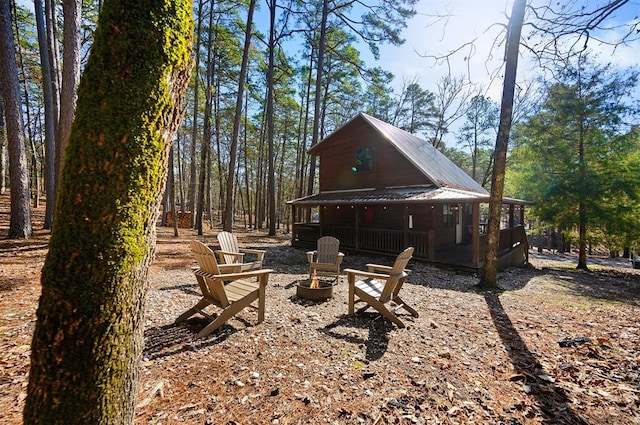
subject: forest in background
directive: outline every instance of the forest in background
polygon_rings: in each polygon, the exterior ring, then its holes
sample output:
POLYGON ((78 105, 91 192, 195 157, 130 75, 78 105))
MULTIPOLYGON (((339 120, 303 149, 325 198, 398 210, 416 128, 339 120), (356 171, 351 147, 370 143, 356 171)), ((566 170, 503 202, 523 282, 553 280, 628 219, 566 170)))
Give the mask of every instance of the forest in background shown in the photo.
MULTIPOLYGON (((415 0, 392 3, 364 2, 358 8, 347 2, 243 2, 202 0, 193 3, 196 32, 195 65, 188 91, 185 116, 174 143, 165 208, 192 212, 192 226, 234 225, 260 229, 287 229, 292 220, 286 201, 315 192, 316 162, 305 151, 359 112, 365 112, 428 140, 486 188, 490 186, 493 150, 498 128, 499 105, 484 94, 484 88, 462 74, 440 78, 435 93, 423 88, 417 80, 403 82, 400 92, 393 91, 394 75, 378 67, 370 68, 359 51, 366 45, 375 57, 383 43, 399 44, 406 21, 415 14, 415 0), (256 7, 266 8, 274 28, 265 35, 254 29, 247 33, 247 20, 256 7), (453 131, 458 146, 447 146, 442 139, 453 131), (292 38, 298 41, 300 51, 288 51, 292 38)), ((588 220, 590 242, 616 250, 635 245, 640 237, 638 208, 639 142, 635 124, 637 108, 637 71, 605 66, 587 49, 577 55, 545 62, 546 79, 520 82, 514 110, 514 130, 511 136, 505 195, 537 202, 528 217, 538 232, 545 228, 559 228, 575 239, 579 220, 588 220), (589 211, 581 211, 579 205, 589 202, 589 211)), ((64 11, 70 2, 36 2, 33 7, 12 3, 14 32, 32 203, 51 194, 59 159, 63 132, 63 108, 64 11), (53 129, 47 137, 47 104, 53 102, 53 129), (38 32, 38 9, 43 29, 38 32), (49 59, 43 62, 43 43, 49 59)), ((77 59, 80 71, 88 55, 101 3, 84 0, 77 22, 77 59)), ((9 172, 5 123, 2 119, 0 175, 3 192, 8 187, 9 172)), ((527 17, 532 21, 538 17, 532 6, 527 17)))

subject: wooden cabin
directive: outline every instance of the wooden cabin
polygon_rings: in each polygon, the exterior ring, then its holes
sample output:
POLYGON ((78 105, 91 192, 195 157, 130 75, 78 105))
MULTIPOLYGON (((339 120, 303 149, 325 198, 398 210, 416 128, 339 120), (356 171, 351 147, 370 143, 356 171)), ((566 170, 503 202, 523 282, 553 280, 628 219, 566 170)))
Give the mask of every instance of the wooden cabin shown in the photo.
MULTIPOLYGON (((366 114, 362 112, 310 149, 309 154, 319 156, 319 192, 313 195, 289 201, 294 219, 292 241, 293 246, 314 246, 319 236, 330 235, 340 239, 342 250, 368 252, 395 255, 408 246, 414 246, 414 258, 474 271, 481 267, 485 245, 486 215, 481 213, 488 208, 489 194, 485 189, 428 142, 407 132, 366 114)), ((503 199, 504 216, 501 224, 500 267, 524 264, 527 260, 528 247, 523 225, 525 201, 503 199)))

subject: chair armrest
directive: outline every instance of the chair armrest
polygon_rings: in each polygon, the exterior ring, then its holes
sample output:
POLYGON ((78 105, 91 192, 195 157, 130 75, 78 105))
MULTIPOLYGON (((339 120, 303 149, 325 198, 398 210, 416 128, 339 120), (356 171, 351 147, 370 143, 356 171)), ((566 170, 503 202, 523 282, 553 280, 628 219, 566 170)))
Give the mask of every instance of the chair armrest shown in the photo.
POLYGON ((263 275, 267 275, 275 270, 269 269, 261 269, 259 270, 249 271, 245 272, 224 274, 217 275, 214 277, 224 280, 235 280, 252 277, 257 277, 263 275))
POLYGON ((369 272, 373 272, 380 271, 389 272, 394 268, 391 266, 373 264, 370 263, 366 265, 369 272))
POLYGON ((339 251, 336 263, 339 267, 340 266, 342 262, 345 255, 344 253, 340 252, 339 251))
POLYGON ((219 250, 214 251, 219 254, 227 255, 231 255, 241 257, 245 256, 244 255, 244 253, 233 252, 229 251, 219 250))
POLYGON ((240 273, 242 264, 240 263, 234 263, 232 264, 218 264, 218 268, 221 274, 222 273, 240 273))
POLYGON ((317 252, 315 249, 314 251, 310 251, 306 252, 308 262, 310 263, 313 262, 313 259, 317 252))
POLYGON ((388 274, 384 274, 365 271, 350 269, 346 269, 342 271, 347 274, 347 276, 351 275, 360 276, 371 278, 387 279, 389 276, 388 274))
MULTIPOLYGON (((392 266, 381 265, 375 264, 367 264, 367 267, 368 271, 373 272, 380 271, 387 272, 391 272, 393 268, 392 266)), ((411 270, 409 269, 403 269, 403 272, 409 274, 411 270)))
POLYGON ((260 261, 264 259, 263 258, 266 252, 265 250, 254 249, 246 248, 241 248, 239 249, 241 253, 246 253, 256 255, 260 261))
POLYGON ((215 252, 218 257, 219 257, 220 261, 224 261, 224 256, 227 255, 233 256, 237 257, 239 262, 242 262, 244 255, 244 253, 231 252, 227 251, 220 250, 216 250, 215 252))

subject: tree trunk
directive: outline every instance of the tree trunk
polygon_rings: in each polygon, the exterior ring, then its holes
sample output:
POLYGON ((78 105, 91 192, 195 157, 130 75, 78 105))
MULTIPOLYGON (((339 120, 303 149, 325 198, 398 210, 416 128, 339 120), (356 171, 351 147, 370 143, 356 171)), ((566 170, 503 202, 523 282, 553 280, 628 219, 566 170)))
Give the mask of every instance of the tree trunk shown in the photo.
POLYGON ((80 78, 81 20, 82 0, 63 0, 64 25, 63 36, 63 57, 62 86, 60 100, 60 114, 56 144, 56 184, 60 182, 61 171, 74 117, 77 99, 77 89, 80 78))
POLYGON ((244 172, 245 182, 245 192, 246 190, 245 199, 246 197, 245 209, 248 220, 248 225, 249 229, 254 229, 253 223, 252 216, 253 218, 252 205, 250 183, 251 179, 250 178, 250 169, 255 167, 249 167, 248 156, 249 158, 247 142, 248 136, 248 97, 249 96, 245 97, 244 120, 244 135, 243 139, 244 153, 244 166, 245 174, 244 172))
POLYGON ((587 252, 586 248, 587 244, 587 205, 585 200, 586 196, 586 191, 589 190, 587 183, 587 165, 585 159, 585 139, 583 123, 587 120, 581 117, 579 127, 579 144, 578 148, 579 158, 579 177, 580 181, 579 186, 579 207, 578 228, 579 232, 578 243, 579 248, 577 269, 588 270, 587 259, 587 252))
MULTIPOLYGON (((223 161, 222 148, 222 138, 221 133, 222 129, 221 110, 220 106, 221 96, 220 97, 223 70, 218 68, 218 73, 214 72, 212 75, 215 80, 215 98, 213 104, 214 108, 213 112, 214 120, 214 129, 216 148, 216 157, 218 184, 218 204, 222 210, 225 208, 224 203, 226 198, 225 191, 226 186, 224 176, 228 176, 228 170, 225 172, 223 161)), ((214 57, 217 57, 217 49, 214 45, 214 57)), ((218 218, 220 218, 220 208, 218 211, 218 218)))
POLYGON ((207 168, 207 161, 210 150, 205 144, 206 134, 206 130, 202 145, 200 161, 201 161, 198 190, 197 195, 195 227, 199 236, 203 236, 203 216, 205 208, 205 189, 207 168))
POLYGON ((9 238, 30 238, 32 234, 28 169, 24 133, 24 127, 15 49, 15 45, 11 23, 10 0, 0 0, 0 76, 2 96, 4 103, 8 143, 10 187, 10 215, 9 238))
POLYGON ((183 151, 181 147, 181 142, 179 136, 173 145, 177 164, 176 165, 178 172, 178 177, 177 175, 179 193, 178 195, 180 203, 180 211, 185 213, 185 205, 186 203, 184 187, 184 181, 183 162, 182 157, 183 151))
POLYGON ((276 0, 271 0, 268 2, 270 11, 270 26, 269 33, 268 54, 267 89, 267 102, 266 113, 268 156, 267 186, 268 204, 268 216, 269 236, 273 236, 276 234, 275 211, 275 181, 274 158, 274 119, 273 115, 274 103, 274 79, 275 57, 275 34, 276 0))
POLYGON ((49 249, 42 272, 42 290, 32 344, 31 363, 24 415, 24 424, 132 424, 138 385, 138 366, 143 346, 144 307, 148 272, 155 247, 155 225, 166 178, 170 143, 182 117, 184 96, 190 75, 193 28, 191 3, 185 0, 149 3, 132 0, 106 0, 101 10, 90 57, 79 87, 77 109, 63 168, 49 249))
POLYGON ((7 138, 5 116, 4 107, 4 103, 2 93, 0 93, 0 194, 5 194, 6 190, 6 171, 5 167, 6 159, 6 154, 7 138))
MULTIPOLYGON (((51 66, 51 78, 53 91, 54 113, 55 120, 54 122, 56 136, 58 132, 60 113, 60 90, 61 84, 59 47, 58 40, 58 33, 57 25, 58 19, 56 13, 56 0, 45 0, 44 6, 45 8, 47 37, 49 57, 51 66)), ((55 157, 54 159, 54 167, 55 166, 55 157)))
POLYGON ((251 42, 253 16, 256 0, 251 0, 249 4, 245 33, 244 47, 241 67, 238 79, 238 87, 233 125, 232 136, 230 143, 230 148, 225 206, 223 224, 224 231, 232 232, 233 228, 234 212, 235 208, 234 201, 234 194, 237 157, 239 135, 242 116, 244 89, 247 73, 251 42))
POLYGON ((302 197, 305 193, 304 188, 305 184, 304 179, 306 172, 307 143, 310 106, 310 100, 312 77, 312 73, 314 54, 314 48, 312 47, 310 55, 309 74, 308 74, 304 105, 304 119, 302 136, 301 141, 301 155, 299 171, 299 187, 297 195, 298 198, 302 197))
MULTIPOLYGON (((213 48, 214 29, 212 24, 213 22, 213 10, 209 15, 209 34, 207 44, 207 65, 205 95, 205 109, 203 119, 203 135, 201 145, 199 184, 196 185, 198 190, 196 195, 197 199, 194 213, 195 217, 195 227, 199 235, 203 235, 203 217, 205 206, 205 191, 207 159, 210 154, 211 148, 211 126, 212 104, 213 95, 212 94, 212 81, 214 57, 213 48)), ((195 162, 195 158, 192 158, 192 162, 195 162)))
POLYGON ((489 208, 489 215, 487 241, 484 266, 481 273, 479 287, 491 288, 497 286, 498 256, 500 233, 500 224, 502 201, 508 144, 512 119, 513 105, 521 31, 524 19, 526 0, 515 0, 510 19, 506 51, 506 60, 501 107, 499 128, 496 142, 489 208))
POLYGON ((256 202, 255 223, 257 229, 262 229, 265 217, 264 210, 265 212, 265 202, 266 197, 264 196, 265 180, 265 173, 264 169, 265 161, 265 154, 264 149, 266 145, 265 141, 266 115, 267 113, 263 114, 260 135, 260 141, 258 152, 258 167, 256 179, 256 202))
POLYGON ((213 221, 214 217, 212 203, 212 155, 210 150, 207 155, 206 174, 206 186, 205 184, 206 192, 206 208, 209 226, 209 230, 213 228, 213 221))
MULTIPOLYGON (((197 17, 196 46, 199 46, 195 50, 194 81, 194 91, 192 127, 192 141, 190 151, 191 155, 188 192, 187 193, 188 206, 187 210, 195 213, 197 184, 196 149, 198 137, 199 92, 200 82, 199 68, 200 66, 200 46, 202 27, 202 20, 205 15, 203 9, 203 0, 198 0, 198 6, 197 17)), ((191 225, 195 227, 195 214, 192 214, 192 221, 191 225)))
POLYGON ((175 169, 174 158, 174 146, 170 150, 169 159, 168 182, 168 190, 169 206, 173 219, 174 237, 179 237, 178 216, 176 208, 175 174, 174 169, 175 169))
MULTIPOLYGON (((38 157, 38 153, 35 144, 35 123, 32 119, 31 110, 31 103, 28 84, 28 74, 25 68, 25 63, 22 46, 19 42, 16 46, 17 61, 20 69, 19 75, 23 76, 20 80, 22 85, 24 102, 22 103, 22 107, 27 120, 24 127, 27 137, 27 141, 31 149, 30 151, 32 172, 30 176, 30 191, 34 208, 39 208, 40 192, 40 179, 38 157)), ((14 31, 18 40, 21 38, 20 33, 20 27, 17 22, 14 22, 14 31)), ((16 6, 14 2, 13 7, 13 13, 17 14, 16 6)))
POLYGON ((34 10, 36 19, 38 40, 43 82, 44 110, 45 146, 45 174, 44 178, 45 182, 46 202, 44 225, 44 229, 51 229, 53 217, 55 194, 55 132, 56 122, 52 77, 52 70, 50 61, 49 44, 47 38, 43 5, 41 0, 34 0, 34 10))
MULTIPOLYGON (((287 143, 287 137, 288 127, 289 121, 286 119, 282 133, 283 134, 282 138, 281 151, 279 159, 278 172, 278 178, 277 197, 273 198, 278 200, 274 202, 276 205, 281 206, 285 205, 284 183, 286 178, 284 174, 284 167, 287 143)), ((279 228, 280 223, 284 215, 281 208, 278 208, 279 215, 277 214, 278 218, 277 227, 279 228)), ((275 236, 275 228, 273 233, 275 236)))
MULTIPOLYGON (((319 40, 318 55, 316 70, 314 109, 313 129, 311 146, 315 145, 319 140, 320 126, 322 81, 323 77, 324 58, 326 39, 326 31, 328 12, 328 4, 329 0, 323 0, 323 5, 319 40)), ((316 161, 316 156, 312 156, 310 162, 307 191, 308 196, 313 194, 314 188, 316 161)))

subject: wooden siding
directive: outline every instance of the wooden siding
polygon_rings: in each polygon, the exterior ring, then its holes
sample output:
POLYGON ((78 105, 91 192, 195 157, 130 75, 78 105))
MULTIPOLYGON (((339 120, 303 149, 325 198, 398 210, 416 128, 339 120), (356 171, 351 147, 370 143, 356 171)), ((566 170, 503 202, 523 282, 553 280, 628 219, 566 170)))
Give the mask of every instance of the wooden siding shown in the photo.
POLYGON ((343 190, 366 188, 380 188, 394 186, 431 184, 426 176, 421 172, 369 125, 363 119, 355 121, 350 125, 334 133, 331 138, 324 141, 321 148, 314 152, 320 157, 319 182, 320 191, 343 190), (355 172, 351 169, 355 164, 357 150, 366 147, 375 147, 375 168, 371 171, 355 172))
POLYGON ((411 216, 412 219, 413 229, 410 230, 419 231, 428 231, 433 230, 433 221, 435 206, 427 204, 418 204, 414 205, 409 205, 407 209, 407 216, 411 216))

